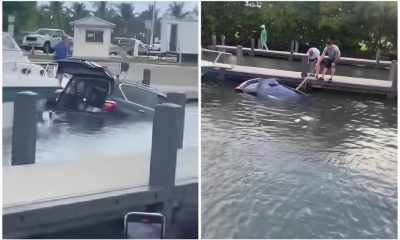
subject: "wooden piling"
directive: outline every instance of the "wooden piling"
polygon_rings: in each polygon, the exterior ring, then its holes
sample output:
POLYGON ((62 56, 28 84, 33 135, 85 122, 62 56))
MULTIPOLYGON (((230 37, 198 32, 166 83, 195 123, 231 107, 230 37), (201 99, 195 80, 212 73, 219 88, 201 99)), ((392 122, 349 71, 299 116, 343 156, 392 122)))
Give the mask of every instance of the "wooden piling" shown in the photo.
POLYGON ((289 60, 292 61, 293 59, 294 45, 294 41, 291 41, 290 49, 290 53, 289 60))
POLYGON ((150 164, 150 170, 149 185, 151 189, 153 187, 166 189, 166 191, 171 191, 175 185, 176 164, 177 154, 177 149, 179 125, 179 115, 180 117, 182 107, 176 104, 168 103, 155 105, 155 111, 153 121, 152 140, 150 164))
POLYGON ((216 50, 216 44, 217 46, 216 39, 216 35, 214 34, 211 36, 212 40, 212 46, 213 50, 216 50))
POLYGON ((255 41, 255 39, 253 38, 251 38, 251 51, 250 55, 253 56, 254 56, 255 41))
POLYGON ((390 92, 387 96, 390 98, 394 98, 397 97, 397 62, 396 60, 392 60, 389 75, 388 80, 391 81, 392 85, 391 84, 390 92))
POLYGON ((178 128, 179 126, 178 135, 178 140, 177 147, 181 149, 182 147, 183 149, 184 129, 185 115, 186 95, 187 94, 176 92, 168 92, 167 95, 167 102, 170 103, 176 104, 182 107, 181 108, 181 109, 179 117, 179 121, 178 128))
POLYGON ((225 35, 221 35, 221 45, 224 46, 225 44, 225 35))
POLYGON ((237 65, 241 65, 242 63, 243 54, 242 50, 242 46, 240 45, 238 45, 236 49, 236 53, 237 65))
POLYGON ((380 62, 381 56, 381 50, 379 49, 377 49, 376 54, 376 63, 378 64, 380 62))
POLYGON ((309 70, 308 60, 308 56, 303 56, 302 59, 302 63, 301 78, 303 78, 307 77, 309 70))
POLYGON ((149 69, 144 69, 143 72, 143 77, 142 84, 150 85, 151 81, 150 78, 151 80, 151 70, 149 69))

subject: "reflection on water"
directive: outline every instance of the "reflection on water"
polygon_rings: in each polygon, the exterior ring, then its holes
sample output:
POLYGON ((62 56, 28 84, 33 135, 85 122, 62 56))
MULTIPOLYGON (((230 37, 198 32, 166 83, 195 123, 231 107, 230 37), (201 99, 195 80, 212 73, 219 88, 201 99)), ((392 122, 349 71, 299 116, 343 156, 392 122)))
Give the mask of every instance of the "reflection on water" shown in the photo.
MULTIPOLYGON (((38 123, 38 136, 36 150, 36 163, 60 161, 66 161, 79 159, 83 156, 92 156, 92 158, 103 156, 111 156, 123 153, 130 154, 134 154, 140 152, 148 152, 151 148, 152 126, 152 118, 143 116, 119 119, 115 117, 107 117, 91 114, 64 114, 56 115, 50 121, 48 112, 44 112, 44 123, 38 123)), ((197 146, 198 132, 197 134, 198 114, 197 104, 186 104, 184 143, 184 147, 197 146)), ((3 165, 10 165, 11 161, 11 139, 10 137, 3 140, 3 165)))
POLYGON ((211 82, 202 84, 202 232, 204 238, 395 238, 397 234, 397 107, 395 101, 371 97, 312 92, 315 105, 305 106, 291 103, 267 102, 259 100, 252 96, 233 93, 233 85, 211 82))

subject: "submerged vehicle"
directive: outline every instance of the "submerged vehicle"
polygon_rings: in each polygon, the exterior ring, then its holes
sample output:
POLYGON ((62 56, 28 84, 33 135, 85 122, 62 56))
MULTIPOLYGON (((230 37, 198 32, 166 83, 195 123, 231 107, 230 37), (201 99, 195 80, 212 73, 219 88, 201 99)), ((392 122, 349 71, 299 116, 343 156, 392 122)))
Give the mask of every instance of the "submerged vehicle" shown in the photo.
POLYGON ((64 73, 69 79, 68 83, 58 96, 55 106, 56 111, 75 112, 106 113, 125 114, 144 113, 153 113, 155 105, 165 101, 165 95, 156 89, 145 84, 141 83, 132 83, 116 80, 110 72, 96 63, 90 61, 78 59, 65 59, 54 61, 58 64, 60 72, 64 73))
POLYGON ((266 99, 288 101, 296 101, 301 100, 307 97, 307 95, 295 89, 280 84, 277 78, 270 78, 266 79, 262 78, 255 78, 246 81, 241 84, 235 88, 235 91, 241 93, 245 93, 249 94, 266 99))
POLYGON ((58 65, 55 63, 31 62, 23 53, 22 49, 17 44, 10 33, 3 33, 3 84, 3 130, 7 129, 11 129, 13 123, 14 107, 14 102, 16 94, 23 91, 34 91, 39 95, 39 99, 38 103, 44 108, 47 101, 54 100, 56 99, 57 95, 56 91, 61 88, 57 79, 56 76, 58 65))

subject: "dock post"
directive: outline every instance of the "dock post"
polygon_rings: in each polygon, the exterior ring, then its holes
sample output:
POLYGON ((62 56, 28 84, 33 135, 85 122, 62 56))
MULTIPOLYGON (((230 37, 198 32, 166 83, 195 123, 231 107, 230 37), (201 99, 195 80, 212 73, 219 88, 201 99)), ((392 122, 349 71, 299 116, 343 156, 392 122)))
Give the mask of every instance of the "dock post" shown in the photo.
POLYGON ((303 78, 307 77, 309 71, 308 60, 308 56, 303 56, 302 59, 302 63, 301 78, 303 78))
POLYGON ((237 61, 237 65, 241 65, 242 63, 242 59, 243 55, 242 51, 242 47, 241 45, 237 45, 236 54, 237 61))
POLYGON ((251 38, 251 56, 254 56, 255 40, 254 38, 251 38))
POLYGON ((171 103, 164 103, 155 105, 155 111, 153 121, 152 140, 150 164, 150 168, 149 183, 150 187, 164 188, 172 191, 175 185, 175 178, 177 154, 177 150, 179 123, 179 116, 181 113, 181 106, 171 103))
POLYGON ((390 92, 387 96, 390 98, 395 98, 397 95, 397 62, 396 60, 392 60, 389 74, 389 81, 393 82, 392 83, 391 87, 390 92))
POLYGON ((213 50, 216 50, 216 44, 217 46, 216 41, 216 36, 214 33, 212 36, 212 46, 213 50))
MULTIPOLYGON (((150 163, 149 186, 152 189, 158 189, 165 194, 166 198, 160 201, 160 203, 147 206, 147 211, 153 211, 162 212, 166 219, 166 224, 170 225, 172 214, 172 207, 171 203, 174 195, 176 169, 177 155, 177 146, 179 123, 179 117, 182 107, 176 104, 170 103, 163 103, 155 106, 155 111, 153 120, 152 141, 150 163)), ((169 230, 167 227, 166 232, 167 239, 169 236, 169 230)))
POLYGON ((225 46, 225 35, 222 34, 221 37, 221 45, 225 46))
POLYGON ((290 53, 289 60, 292 61, 293 59, 294 45, 294 41, 291 41, 290 49, 290 53))
POLYGON ((377 49, 376 54, 376 63, 377 65, 380 61, 381 55, 381 50, 379 49, 377 49))
POLYGON ((176 104, 182 107, 181 108, 181 109, 179 117, 179 121, 178 128, 179 126, 178 137, 178 142, 177 146, 180 150, 181 149, 183 148, 184 130, 185 114, 186 94, 177 92, 168 92, 167 95, 167 102, 170 103, 176 104))
POLYGON ((143 72, 143 77, 142 84, 150 85, 151 74, 151 70, 149 69, 144 69, 143 72))
POLYGON ((11 165, 35 164, 36 143, 37 127, 36 123, 37 109, 36 103, 37 105, 38 94, 30 91, 20 92, 16 94, 14 105, 13 127, 12 130, 12 158, 11 165))
POLYGON ((258 39, 258 44, 257 42, 258 46, 257 44, 258 47, 256 48, 261 49, 261 42, 259 37, 258 39))
POLYGON ((295 48, 294 52, 297 53, 298 53, 299 42, 297 41, 295 41, 295 48))

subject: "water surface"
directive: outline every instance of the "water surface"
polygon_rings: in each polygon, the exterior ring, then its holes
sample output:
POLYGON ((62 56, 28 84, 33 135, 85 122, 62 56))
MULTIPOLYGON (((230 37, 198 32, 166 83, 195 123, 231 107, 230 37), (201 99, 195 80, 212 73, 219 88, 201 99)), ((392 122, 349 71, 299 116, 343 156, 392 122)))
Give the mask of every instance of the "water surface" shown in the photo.
POLYGON ((233 84, 208 81, 202 84, 202 233, 204 238, 396 238, 397 234, 397 107, 395 101, 382 98, 323 92, 310 92, 315 102, 310 106, 304 106, 293 103, 271 102, 263 102, 253 96, 233 93, 233 84))
MULTIPOLYGON (((95 159, 103 156, 118 155, 122 153, 129 154, 134 154, 151 151, 152 125, 152 117, 140 116, 124 118, 113 118, 90 114, 63 114, 57 115, 50 119, 48 112, 44 112, 44 123, 38 123, 38 135, 36 149, 36 162, 41 163, 61 161, 69 161, 77 159, 86 160, 81 156, 91 156, 95 159)), ((186 105, 185 125, 184 136, 184 147, 197 146, 198 136, 198 108, 196 103, 191 103, 186 105)), ((3 139, 3 165, 11 165, 11 137, 3 139)))

